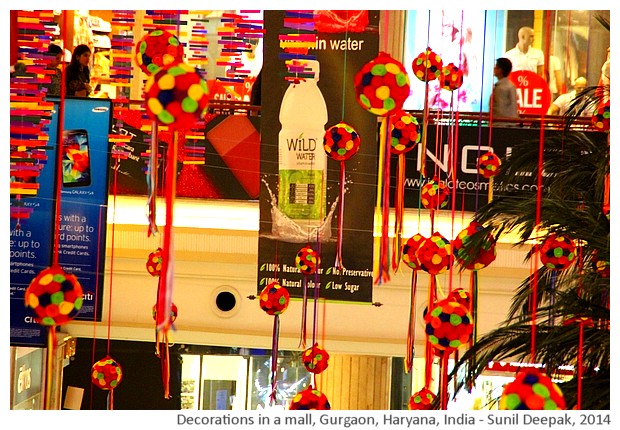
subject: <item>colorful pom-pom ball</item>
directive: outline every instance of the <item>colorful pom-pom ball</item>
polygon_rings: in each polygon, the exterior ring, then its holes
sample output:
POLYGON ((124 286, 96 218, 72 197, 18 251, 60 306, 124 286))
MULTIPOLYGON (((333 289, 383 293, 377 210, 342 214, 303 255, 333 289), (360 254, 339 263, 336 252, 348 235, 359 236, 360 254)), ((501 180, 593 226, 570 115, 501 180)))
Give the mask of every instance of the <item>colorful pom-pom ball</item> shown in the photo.
POLYGON ((176 36, 165 30, 157 29, 145 34, 135 47, 135 60, 140 69, 150 76, 156 73, 162 68, 175 63, 179 63, 183 61, 183 46, 176 36))
POLYGON ((91 369, 91 380, 94 385, 103 390, 113 390, 121 383, 123 375, 122 369, 119 363, 109 356, 107 356, 94 363, 91 369))
POLYGON ((150 118, 162 125, 168 126, 175 130, 188 129, 194 126, 197 120, 201 118, 208 105, 209 97, 209 92, 206 82, 195 68, 184 63, 177 63, 161 69, 147 80, 144 92, 147 112, 150 118))
POLYGON ((474 250, 466 251, 465 246, 472 240, 471 236, 475 233, 484 229, 482 225, 474 221, 469 224, 467 228, 463 229, 452 242, 452 251, 458 263, 469 270, 479 270, 485 268, 496 259, 496 242, 494 236, 489 232, 482 241, 480 247, 474 250))
POLYGON ((436 395, 432 391, 427 388, 423 388, 423 389, 413 394, 410 398, 408 404, 408 410, 432 410, 432 405, 436 398, 436 395))
POLYGON ((320 262, 320 258, 315 250, 309 246, 305 246, 296 254, 295 261, 296 267, 300 270, 302 274, 307 275, 311 275, 315 273, 317 266, 320 262))
POLYGON ((328 156, 337 161, 345 161, 349 159, 357 153, 359 149, 361 140, 359 134, 348 124, 341 122, 326 130, 323 142, 325 151, 328 156))
POLYGON ((259 300, 261 309, 270 315, 280 315, 287 309, 290 299, 290 295, 287 289, 279 284, 278 282, 274 281, 267 285, 260 294, 260 300, 259 300))
POLYGON ((441 75, 439 79, 441 88, 449 91, 453 91, 461 87, 463 83, 463 73, 454 63, 450 63, 443 67, 442 70, 441 75))
POLYGON ((555 234, 551 234, 544 241, 540 250, 540 259, 543 265, 548 268, 554 270, 562 270, 567 268, 574 262, 576 255, 576 248, 572 240, 565 236, 555 234))
POLYGON ((390 152, 393 154, 398 155, 406 153, 412 150, 421 140, 421 128, 415 117, 409 113, 404 111, 400 111, 391 116, 390 127, 390 152))
MULTIPOLYGON (((178 314, 178 310, 177 306, 173 303, 171 303, 170 312, 170 322, 173 323, 177 318, 178 314)), ((157 305, 152 306, 152 316, 155 321, 157 320, 157 305)))
POLYGON ((442 75, 443 63, 441 57, 437 54, 429 47, 425 51, 421 53, 413 60, 412 65, 413 73, 419 80, 428 82, 437 79, 442 75))
POLYGON ((444 272, 451 266, 451 245, 449 241, 438 232, 435 232, 421 244, 416 253, 416 256, 420 264, 421 269, 432 275, 436 275, 444 272))
POLYGON ((331 407, 327 398, 323 393, 311 386, 306 389, 297 393, 291 402, 289 409, 292 410, 330 410, 331 407))
POLYGON ((402 109, 403 104, 409 95, 410 89, 410 83, 406 70, 403 65, 388 54, 381 51, 377 57, 362 67, 354 77, 354 83, 357 101, 363 108, 376 115, 381 116, 389 115, 398 110, 402 109))
POLYGON ((422 188, 421 193, 421 204, 427 209, 441 209, 447 207, 449 196, 449 191, 445 183, 431 178, 422 188))
POLYGON ((505 385, 503 392, 500 398, 499 410, 565 410, 566 406, 563 394, 558 386, 550 378, 539 371, 535 368, 526 368, 518 373, 514 381, 505 385))
POLYGON ((418 233, 413 236, 407 240, 403 247, 403 262, 409 267, 414 270, 418 270, 422 267, 416 255, 416 254, 421 245, 426 241, 426 238, 418 233))
POLYGON ((328 366, 329 355, 327 351, 319 347, 319 346, 316 342, 313 346, 305 350, 302 355, 302 361, 305 367, 308 371, 312 373, 319 374, 325 370, 328 366))
POLYGON ((36 315, 34 318, 37 323, 46 326, 55 326, 64 324, 69 322, 77 315, 83 304, 83 290, 76 276, 72 274, 68 274, 59 266, 54 265, 41 271, 31 282, 25 292, 24 298, 26 307, 32 309, 36 315))
POLYGON ((161 248, 157 248, 157 250, 150 253, 147 261, 146 266, 148 273, 155 277, 160 276, 162 268, 163 261, 163 257, 162 255, 163 251, 161 248))
POLYGON ((610 274, 610 261, 599 257, 597 251, 595 250, 592 255, 592 264, 594 269, 601 277, 605 278, 609 278, 610 274))
POLYGON ((501 161, 499 157, 494 153, 489 151, 483 154, 479 157, 477 165, 478 173, 482 175, 485 178, 490 178, 496 176, 499 172, 501 165, 501 161))
POLYGON ((427 312, 424 318, 426 325, 426 334, 429 342, 436 350, 451 352, 466 344, 470 341, 473 331, 473 321, 468 309, 463 305, 449 298, 436 302, 436 305, 428 312, 427 312))
POLYGON ((462 288, 458 288, 449 293, 448 297, 449 301, 455 301, 462 305, 468 309, 471 309, 471 297, 469 293, 462 288))
POLYGON ((591 120, 595 130, 605 132, 609 132, 610 128, 610 103, 608 102, 597 109, 596 113, 593 115, 591 120))

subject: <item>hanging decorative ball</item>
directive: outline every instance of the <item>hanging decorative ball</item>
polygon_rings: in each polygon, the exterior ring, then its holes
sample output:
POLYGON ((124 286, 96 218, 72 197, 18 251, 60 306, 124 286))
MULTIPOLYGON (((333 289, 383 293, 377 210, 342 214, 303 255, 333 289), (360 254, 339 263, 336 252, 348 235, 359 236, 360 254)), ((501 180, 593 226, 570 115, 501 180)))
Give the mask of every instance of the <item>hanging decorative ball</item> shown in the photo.
POLYGON ((596 112, 592 117, 591 121, 596 131, 609 132, 610 128, 610 102, 607 103, 599 107, 596 112))
POLYGON ((319 374, 325 370, 328 366, 329 355, 327 351, 319 347, 319 346, 316 342, 314 346, 307 349, 303 352, 302 357, 302 361, 305 367, 308 371, 312 373, 319 374))
POLYGON ((53 326, 65 324, 70 321, 77 315, 83 304, 83 290, 76 276, 65 272, 60 266, 55 265, 42 270, 31 282, 25 292, 24 298, 26 307, 31 308, 36 313, 35 321, 40 324, 46 326, 53 326))
POLYGON ((440 209, 446 207, 448 203, 449 191, 446 185, 442 182, 435 179, 431 179, 422 187, 421 194, 421 204, 427 209, 440 209))
POLYGON ((562 270, 570 266, 576 258, 576 248, 572 240, 565 236, 555 234, 551 234, 544 241, 540 250, 540 258, 543 265, 552 270, 562 270))
POLYGON ((404 111, 400 111, 391 116, 390 127, 390 150, 391 154, 398 155, 406 153, 412 150, 421 140, 421 128, 415 117, 409 113, 404 111))
POLYGON ((454 63, 450 63, 443 67, 442 70, 441 75, 439 79, 441 88, 449 91, 453 91, 461 87, 463 83, 463 73, 454 63))
POLYGON ((307 275, 311 275, 315 273, 317 266, 320 262, 320 258, 315 250, 309 246, 305 246, 296 254, 295 261, 296 267, 300 270, 302 274, 307 275))
POLYGON ((324 149, 328 156, 337 161, 345 161, 349 159, 358 152, 360 145, 360 137, 353 127, 345 123, 341 122, 326 130, 323 141, 324 149))
POLYGON ((563 394, 558 386, 548 377, 535 368, 526 368, 518 372, 514 381, 505 385, 503 392, 500 398, 500 410, 565 410, 566 406, 563 394))
POLYGON ((432 410, 432 403, 436 400, 436 395, 432 391, 427 388, 424 388, 419 391, 413 394, 410 398, 408 404, 408 410, 432 410))
POLYGON ((466 307, 450 298, 447 298, 436 303, 430 312, 427 312, 424 318, 426 325, 426 332, 429 343, 438 350, 451 352, 466 344, 470 341, 473 331, 473 323, 471 315, 466 307))
POLYGON ((455 301, 464 306, 468 309, 471 309, 471 297, 469 293, 462 288, 457 288, 451 292, 448 296, 449 301, 455 301))
POLYGON ((106 356, 93 364, 91 371, 91 380, 94 385, 104 390, 111 390, 116 388, 121 383, 123 375, 122 369, 119 363, 109 356, 106 356))
POLYGON ((148 80, 145 86, 146 111, 151 119, 156 120, 159 124, 168 126, 172 129, 177 130, 191 128, 204 113, 207 107, 209 99, 209 91, 206 83, 196 68, 184 63, 176 63, 161 69, 148 80))
POLYGON ((162 254, 163 252, 162 248, 157 248, 157 250, 150 253, 146 265, 147 271, 154 277, 160 276, 162 268, 163 258, 162 254))
POLYGON ((482 175, 485 178, 490 178, 496 176, 499 172, 501 165, 501 161, 499 157, 494 153, 489 151, 483 154, 479 157, 477 165, 478 173, 482 175))
POLYGON ((494 236, 490 233, 486 235, 478 249, 468 251, 464 248, 471 240, 471 236, 475 233, 483 230, 483 226, 474 221, 469 224, 467 228, 463 229, 452 242, 452 248, 455 258, 459 264, 470 270, 479 270, 485 268, 496 259, 496 242, 494 236))
POLYGON ((410 83, 406 70, 403 65, 388 54, 384 52, 380 52, 378 56, 362 67, 357 73, 354 78, 354 83, 357 101, 363 108, 376 115, 381 116, 385 116, 401 109, 410 92, 410 83))
POLYGON ((327 398, 323 393, 315 389, 311 385, 308 388, 303 390, 296 394, 291 403, 289 409, 292 410, 330 410, 331 407, 327 398))
POLYGON ((436 275, 444 272, 451 266, 451 245, 449 241, 438 232, 435 232, 421 244, 416 253, 421 269, 432 275, 436 275))
POLYGON ((290 299, 290 295, 287 289, 279 284, 276 280, 267 285, 262 291, 260 295, 260 308, 270 315, 280 315, 287 309, 290 299))
POLYGON ((418 270, 422 267, 416 255, 419 248, 427 239, 418 233, 413 236, 407 240, 403 247, 403 260, 407 266, 414 270, 418 270))
POLYGON ((592 255, 592 262, 594 269, 601 277, 605 278, 609 278, 610 274, 610 261, 598 257, 598 252, 595 250, 592 255))
POLYGON ((441 57, 437 54, 429 47, 425 51, 421 53, 413 60, 412 65, 413 73, 419 80, 428 82, 440 78, 441 74, 442 74, 443 64, 441 57))
POLYGON ((140 69, 150 76, 156 73, 163 67, 183 61, 183 46, 175 35, 165 30, 157 29, 146 34, 135 46, 135 60, 140 69))
MULTIPOLYGON (((173 303, 171 303, 170 312, 170 323, 174 323, 174 322, 177 318, 178 314, 178 310, 177 306, 173 303)), ((154 305, 152 309, 152 316, 155 321, 157 320, 157 305, 154 305)))

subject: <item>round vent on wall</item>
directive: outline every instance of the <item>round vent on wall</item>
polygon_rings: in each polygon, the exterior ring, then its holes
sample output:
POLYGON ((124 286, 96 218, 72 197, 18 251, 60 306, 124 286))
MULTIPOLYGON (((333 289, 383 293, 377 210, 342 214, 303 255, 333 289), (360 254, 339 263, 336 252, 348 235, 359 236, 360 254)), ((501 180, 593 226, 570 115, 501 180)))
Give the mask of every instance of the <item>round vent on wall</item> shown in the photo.
POLYGON ((232 317, 234 315, 239 311, 241 302, 239 292, 234 287, 226 285, 217 287, 212 294, 211 306, 215 314, 221 317, 226 318, 232 317))

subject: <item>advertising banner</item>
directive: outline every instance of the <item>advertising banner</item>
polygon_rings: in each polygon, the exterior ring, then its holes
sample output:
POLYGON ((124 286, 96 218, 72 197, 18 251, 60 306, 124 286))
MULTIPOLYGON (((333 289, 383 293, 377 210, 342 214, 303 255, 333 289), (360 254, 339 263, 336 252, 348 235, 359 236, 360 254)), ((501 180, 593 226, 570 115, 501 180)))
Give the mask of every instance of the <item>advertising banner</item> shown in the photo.
POLYGON ((10 245, 10 297, 11 345, 45 345, 45 328, 36 323, 24 303, 24 293, 33 278, 42 270, 51 265, 54 240, 55 224, 53 217, 54 210, 56 174, 61 175, 61 214, 57 214, 59 246, 58 262, 66 272, 76 275, 84 291, 84 303, 76 319, 87 320, 100 320, 101 316, 105 258, 105 240, 108 192, 109 141, 111 110, 111 101, 102 99, 77 99, 67 98, 64 105, 63 154, 57 153, 58 103, 56 99, 49 129, 49 140, 51 148, 47 151, 48 159, 39 176, 40 188, 37 197, 29 198, 26 204, 34 209, 29 219, 22 221, 18 229, 15 220, 11 220, 10 245), (62 156, 62 172, 56 172, 57 156, 62 156))
POLYGON ((318 274, 307 280, 310 296, 314 296, 314 288, 320 288, 319 296, 334 301, 371 302, 373 279, 373 227, 377 172, 377 117, 361 108, 356 100, 353 82, 355 74, 378 54, 378 11, 315 11, 316 44, 307 54, 315 55, 319 65, 312 63, 317 79, 308 79, 294 86, 284 79, 286 71, 285 61, 280 58, 279 36, 284 30, 285 11, 265 11, 264 60, 262 74, 262 90, 269 93, 269 97, 262 96, 260 169, 261 173, 258 269, 258 293, 276 278, 296 298, 303 297, 303 276, 295 264, 295 257, 302 247, 309 245, 320 254, 321 262, 318 274), (324 130, 342 121, 353 127, 362 139, 359 152, 345 162, 344 184, 341 179, 340 163, 326 156, 323 146, 324 130), (342 238, 342 261, 344 269, 339 274, 335 267, 338 221, 339 195, 341 186, 345 187, 342 238))

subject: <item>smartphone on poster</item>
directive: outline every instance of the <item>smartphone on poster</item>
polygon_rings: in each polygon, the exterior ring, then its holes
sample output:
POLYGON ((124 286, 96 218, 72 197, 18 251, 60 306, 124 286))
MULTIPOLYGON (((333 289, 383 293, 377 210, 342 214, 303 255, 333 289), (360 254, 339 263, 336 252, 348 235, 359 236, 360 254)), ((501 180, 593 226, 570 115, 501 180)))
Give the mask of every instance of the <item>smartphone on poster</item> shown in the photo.
POLYGON ((91 173, 88 135, 87 130, 83 129, 76 129, 72 130, 63 130, 62 166, 63 187, 74 187, 89 186, 91 183, 91 173))

